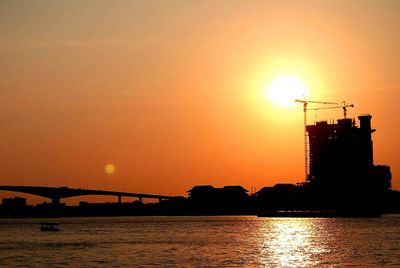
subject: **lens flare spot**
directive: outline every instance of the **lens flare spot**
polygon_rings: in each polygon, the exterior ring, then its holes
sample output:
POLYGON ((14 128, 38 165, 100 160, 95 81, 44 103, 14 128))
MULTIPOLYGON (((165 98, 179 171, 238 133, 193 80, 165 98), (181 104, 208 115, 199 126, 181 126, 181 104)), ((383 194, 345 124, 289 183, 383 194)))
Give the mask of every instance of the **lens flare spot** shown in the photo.
POLYGON ((107 164, 105 167, 105 172, 108 174, 112 174, 114 173, 116 168, 115 169, 115 165, 111 164, 107 164))

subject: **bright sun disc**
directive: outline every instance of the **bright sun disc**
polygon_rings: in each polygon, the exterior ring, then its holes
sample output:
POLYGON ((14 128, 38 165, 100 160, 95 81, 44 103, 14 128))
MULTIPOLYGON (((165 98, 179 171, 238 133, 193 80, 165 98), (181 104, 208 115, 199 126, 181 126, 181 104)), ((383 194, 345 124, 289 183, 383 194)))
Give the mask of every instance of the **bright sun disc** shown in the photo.
POLYGON ((290 106, 295 104, 295 99, 302 99, 307 93, 307 88, 301 80, 296 77, 288 75, 282 75, 272 81, 268 88, 267 97, 269 100, 280 105, 285 106, 290 106))

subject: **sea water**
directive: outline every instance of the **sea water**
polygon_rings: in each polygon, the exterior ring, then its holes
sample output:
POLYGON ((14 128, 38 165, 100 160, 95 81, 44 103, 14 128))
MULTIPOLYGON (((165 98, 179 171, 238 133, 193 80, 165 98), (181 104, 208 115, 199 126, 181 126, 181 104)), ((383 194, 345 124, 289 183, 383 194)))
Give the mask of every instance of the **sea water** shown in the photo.
POLYGON ((0 267, 148 267, 299 267, 322 266, 400 266, 400 215, 385 215, 381 218, 260 218, 252 216, 180 217, 101 217, 79 218, 37 219, 0 219, 0 267), (38 227, 42 221, 59 222, 61 232, 41 232, 38 227))

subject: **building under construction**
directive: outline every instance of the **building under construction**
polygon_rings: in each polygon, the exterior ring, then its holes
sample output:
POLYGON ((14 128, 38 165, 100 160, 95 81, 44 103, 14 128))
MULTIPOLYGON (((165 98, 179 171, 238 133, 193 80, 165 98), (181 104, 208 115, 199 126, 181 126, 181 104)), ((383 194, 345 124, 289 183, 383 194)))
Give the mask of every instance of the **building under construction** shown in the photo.
POLYGON ((342 207, 346 208, 350 206, 367 208, 379 206, 382 195, 391 189, 391 174, 389 166, 378 165, 374 165, 372 134, 375 130, 371 128, 371 115, 362 115, 358 117, 359 121, 358 127, 354 119, 344 118, 332 123, 325 121, 320 121, 313 125, 307 125, 306 130, 308 134, 309 149, 308 150, 308 168, 309 172, 306 185, 315 193, 319 196, 320 200, 324 206, 337 208, 342 207))

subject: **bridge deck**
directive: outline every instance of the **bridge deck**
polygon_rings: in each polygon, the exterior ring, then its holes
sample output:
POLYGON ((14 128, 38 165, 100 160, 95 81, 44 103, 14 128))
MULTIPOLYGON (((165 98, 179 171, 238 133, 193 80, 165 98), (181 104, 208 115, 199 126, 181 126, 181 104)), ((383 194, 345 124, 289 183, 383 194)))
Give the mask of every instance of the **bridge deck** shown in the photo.
POLYGON ((150 194, 138 193, 122 192, 114 191, 94 190, 77 188, 59 187, 52 187, 30 186, 0 186, 0 190, 18 192, 35 195, 51 199, 55 203, 59 203, 60 199, 79 196, 93 195, 114 196, 118 197, 120 203, 121 197, 137 197, 141 199, 144 198, 163 200, 166 200, 174 198, 173 196, 169 196, 150 194))

